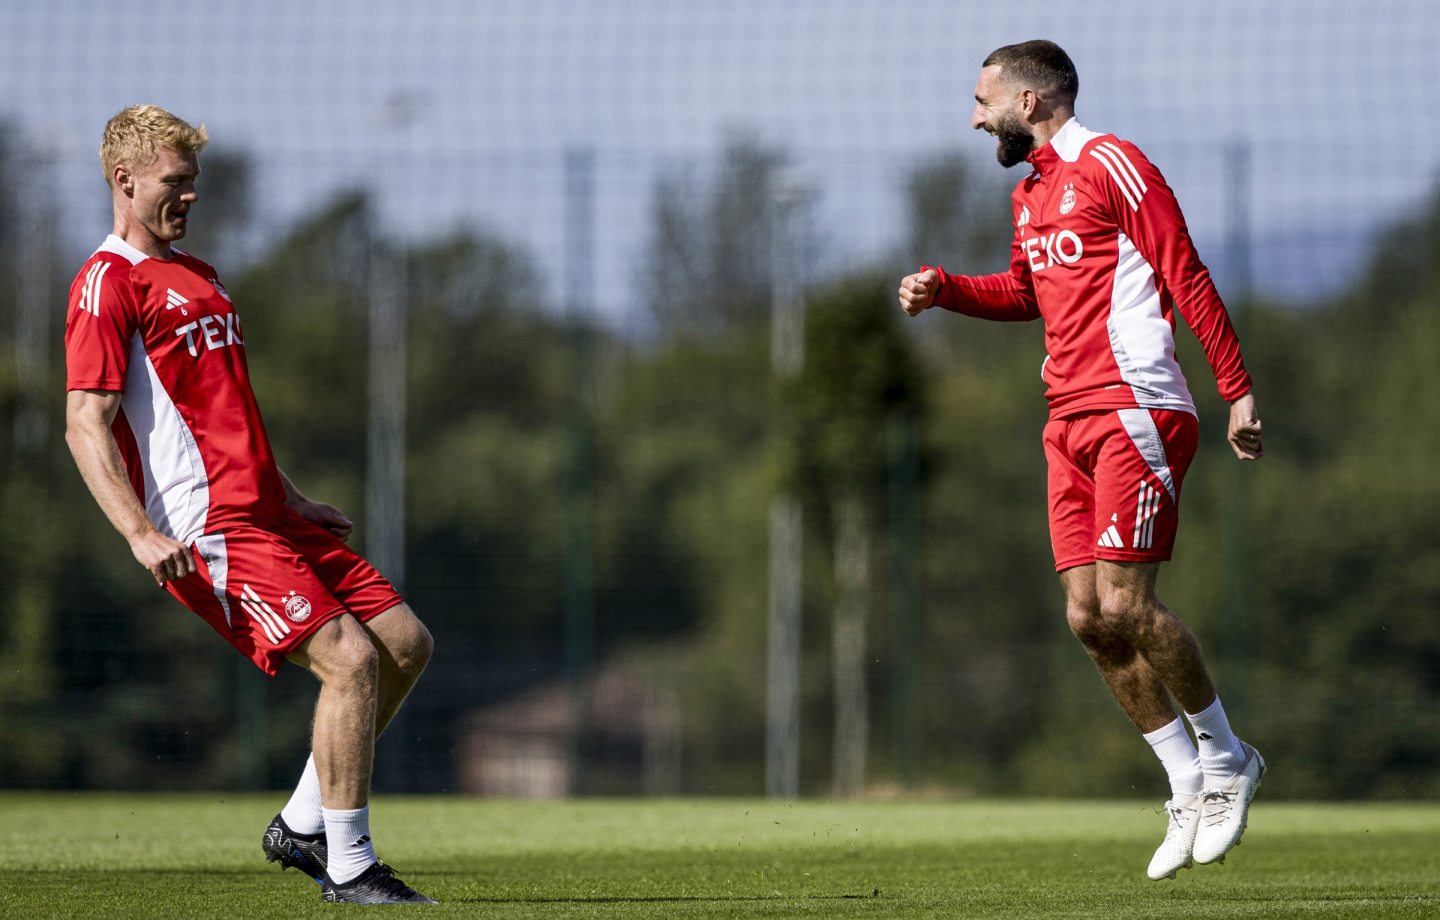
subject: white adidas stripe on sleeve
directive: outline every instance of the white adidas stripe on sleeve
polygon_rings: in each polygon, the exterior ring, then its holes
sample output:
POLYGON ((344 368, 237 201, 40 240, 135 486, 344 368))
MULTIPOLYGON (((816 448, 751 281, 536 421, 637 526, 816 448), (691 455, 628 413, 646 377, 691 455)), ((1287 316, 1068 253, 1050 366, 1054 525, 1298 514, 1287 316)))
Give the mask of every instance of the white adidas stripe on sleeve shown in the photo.
POLYGON ((79 305, 82 310, 98 317, 100 300, 101 281, 111 263, 101 261, 94 264, 87 273, 81 296, 79 305))
POLYGON ((1123 152, 1119 148, 1109 144, 1100 144, 1091 150, 1091 155, 1101 162, 1117 184, 1132 209, 1138 211, 1140 202, 1148 188, 1123 152))
POLYGON ((1121 148, 1113 142, 1106 141, 1100 145, 1112 154, 1138 189, 1141 197, 1149 190, 1139 172, 1121 148))

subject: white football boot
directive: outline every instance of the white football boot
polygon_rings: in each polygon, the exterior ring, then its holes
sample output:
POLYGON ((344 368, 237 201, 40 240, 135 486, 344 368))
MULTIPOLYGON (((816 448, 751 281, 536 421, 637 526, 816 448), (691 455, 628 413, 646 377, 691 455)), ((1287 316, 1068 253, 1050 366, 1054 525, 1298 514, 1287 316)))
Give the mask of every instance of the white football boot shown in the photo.
POLYGON ((1193 866, 1192 854, 1198 829, 1202 799, 1200 794, 1188 795, 1177 795, 1165 804, 1165 809, 1168 814, 1168 824, 1164 840, 1154 854, 1147 870, 1148 877, 1154 880, 1174 879, 1178 871, 1193 866))
POLYGON ((1265 763, 1258 751, 1248 744, 1241 742, 1242 751, 1247 755, 1243 769, 1218 788, 1208 788, 1201 793, 1200 825, 1193 848, 1193 858, 1197 863, 1206 864, 1222 860, 1229 850, 1240 843, 1241 837, 1247 826, 1248 810, 1266 769, 1265 763))

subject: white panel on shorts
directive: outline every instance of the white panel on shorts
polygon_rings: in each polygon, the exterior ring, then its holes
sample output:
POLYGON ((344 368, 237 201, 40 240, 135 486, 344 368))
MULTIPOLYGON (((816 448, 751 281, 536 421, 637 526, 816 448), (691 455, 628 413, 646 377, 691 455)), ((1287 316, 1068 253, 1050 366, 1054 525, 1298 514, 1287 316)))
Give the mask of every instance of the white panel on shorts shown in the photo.
POLYGON ((190 544, 203 532, 209 505, 208 480, 203 460, 191 430, 158 377, 138 333, 131 339, 129 361, 122 405, 138 446, 144 477, 144 503, 147 516, 159 531, 183 543, 190 544))
POLYGON ((215 594, 220 601, 227 625, 232 625, 230 607, 226 595, 228 580, 228 551, 223 533, 198 537, 193 544, 207 565, 215 594))
POLYGON ((1176 491, 1163 442, 1149 410, 1142 408, 1116 410, 1118 415, 1130 438, 1147 465, 1160 481, 1170 496, 1172 503, 1178 505, 1176 491))

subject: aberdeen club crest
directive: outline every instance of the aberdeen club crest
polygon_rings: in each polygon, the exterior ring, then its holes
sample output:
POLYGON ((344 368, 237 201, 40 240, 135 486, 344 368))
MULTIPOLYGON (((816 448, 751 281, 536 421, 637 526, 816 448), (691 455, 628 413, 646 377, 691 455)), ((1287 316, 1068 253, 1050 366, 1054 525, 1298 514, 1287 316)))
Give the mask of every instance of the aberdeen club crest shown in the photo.
POLYGON ((1066 186, 1059 207, 1059 214, 1065 215, 1071 212, 1074 208, 1076 204, 1076 194, 1072 183, 1066 186))
POLYGON ((283 605, 286 616, 293 622, 300 623, 308 619, 312 612, 312 607, 308 599, 292 590, 289 594, 285 596, 283 605))

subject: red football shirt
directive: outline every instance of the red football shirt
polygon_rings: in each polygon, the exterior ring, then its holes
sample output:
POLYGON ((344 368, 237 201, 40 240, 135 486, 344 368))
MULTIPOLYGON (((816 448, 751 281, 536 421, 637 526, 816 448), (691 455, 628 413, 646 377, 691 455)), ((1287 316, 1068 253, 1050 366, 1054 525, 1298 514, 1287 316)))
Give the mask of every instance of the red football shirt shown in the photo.
POLYGON ((1095 409, 1154 408, 1195 412, 1193 400, 1175 357, 1173 309, 1177 308, 1199 340, 1225 400, 1234 400, 1252 388, 1233 327, 1212 279, 1195 250, 1175 196, 1159 172, 1132 143, 1086 130, 1072 118, 1045 146, 1028 157, 1034 171, 1018 184, 1012 196, 1015 230, 1010 271, 988 276, 951 276, 942 270, 935 305, 970 315, 997 320, 1045 319, 1047 357, 1042 371, 1053 419, 1095 409))
POLYGON ((132 483, 152 523, 161 532, 185 544, 234 522, 265 523, 273 520, 283 505, 285 493, 248 375, 242 328, 230 299, 212 267, 177 249, 170 259, 152 259, 112 234, 84 265, 71 285, 66 327, 67 388, 123 391, 122 406, 113 428, 132 483))

